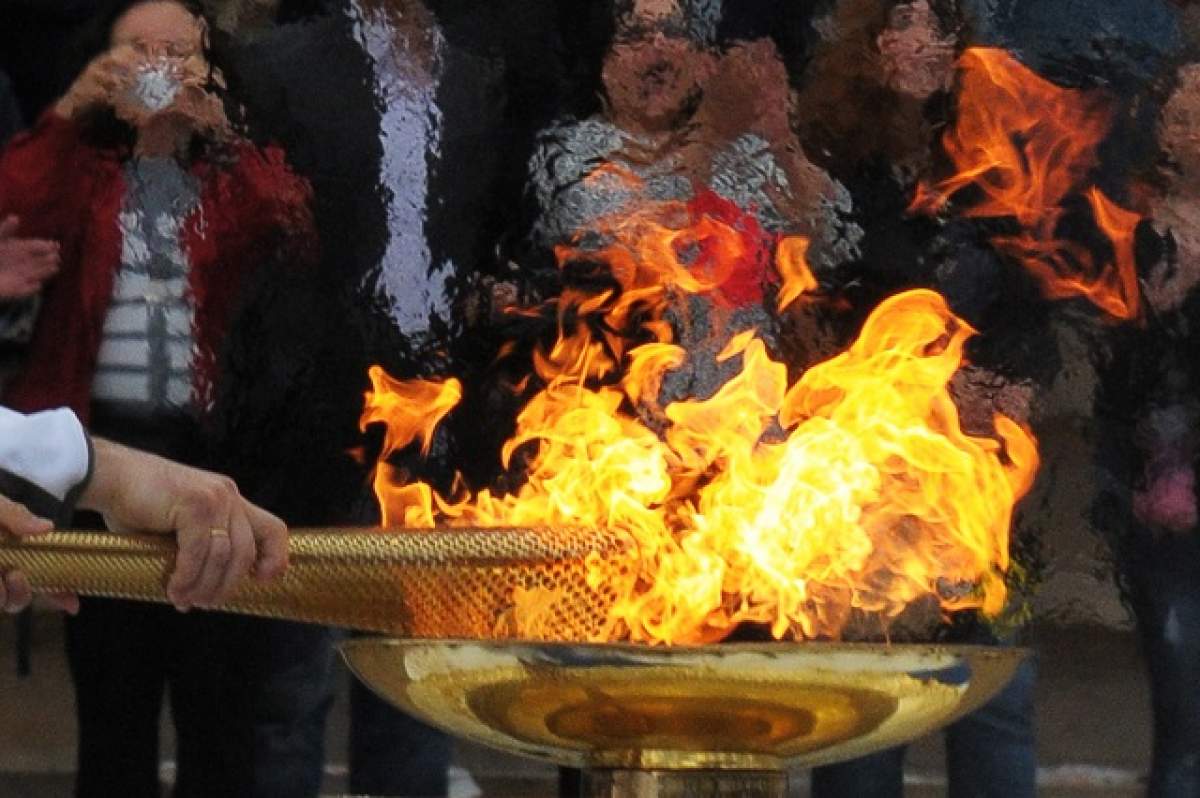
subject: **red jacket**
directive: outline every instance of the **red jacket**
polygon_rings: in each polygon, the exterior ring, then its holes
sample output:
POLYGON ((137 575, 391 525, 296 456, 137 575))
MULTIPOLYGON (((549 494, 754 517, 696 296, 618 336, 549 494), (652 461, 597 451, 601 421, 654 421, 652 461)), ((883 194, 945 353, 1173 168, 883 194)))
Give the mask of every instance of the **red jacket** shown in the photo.
MULTIPOLYGON (((83 141, 78 125, 49 111, 34 129, 16 137, 0 157, 0 218, 12 213, 21 216, 20 235, 57 240, 61 245, 62 271, 47 285, 25 368, 9 383, 4 403, 25 412, 68 405, 87 423, 91 389, 103 327, 120 264, 123 237, 117 219, 126 193, 122 152, 97 148, 83 141)), ((196 162, 189 168, 201 187, 198 207, 184 223, 182 245, 190 261, 189 287, 194 309, 194 339, 197 344, 194 395, 202 408, 211 400, 216 358, 245 280, 261 264, 315 256, 310 186, 287 167, 282 150, 272 146, 261 149, 241 139, 232 146, 229 165, 196 162)))

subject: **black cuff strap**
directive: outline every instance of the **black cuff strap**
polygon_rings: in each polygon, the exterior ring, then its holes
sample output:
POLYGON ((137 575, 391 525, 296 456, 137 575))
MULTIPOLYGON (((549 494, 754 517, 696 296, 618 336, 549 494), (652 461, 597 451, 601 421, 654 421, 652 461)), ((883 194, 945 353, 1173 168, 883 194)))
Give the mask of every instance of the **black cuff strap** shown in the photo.
POLYGON ((24 506, 35 516, 50 519, 58 525, 67 520, 68 514, 64 511, 67 505, 39 486, 11 472, 0 469, 0 494, 11 500, 24 506))
POLYGON ((94 444, 91 436, 85 432, 84 436, 86 440, 88 464, 87 471, 83 479, 65 495, 58 517, 51 516, 55 522, 56 526, 61 527, 68 524, 82 495, 94 477, 96 465, 96 457, 94 444))

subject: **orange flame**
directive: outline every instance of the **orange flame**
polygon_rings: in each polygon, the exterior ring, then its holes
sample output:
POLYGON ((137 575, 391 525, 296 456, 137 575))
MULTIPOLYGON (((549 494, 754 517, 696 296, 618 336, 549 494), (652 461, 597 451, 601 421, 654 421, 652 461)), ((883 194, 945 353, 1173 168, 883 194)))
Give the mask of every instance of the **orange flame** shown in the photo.
MULTIPOLYGON (((786 370, 752 331, 732 337, 717 360, 740 360, 740 371, 709 398, 667 404, 662 431, 652 430, 638 413, 656 405, 661 379, 696 355, 677 345, 664 315, 676 292, 717 292, 744 254, 746 242, 735 227, 714 218, 693 219, 680 229, 661 222, 668 207, 658 207, 608 228, 613 242, 599 251, 564 250, 559 256, 605 260, 619 287, 592 295, 567 290, 559 302, 560 335, 551 348, 534 359, 544 386, 523 408, 502 455, 507 466, 519 448, 525 455, 525 483, 504 496, 485 490, 448 501, 422 482, 390 484, 391 472, 376 475, 386 517, 415 527, 439 524, 483 526, 582 525, 623 531, 637 544, 634 564, 591 563, 591 579, 617 588, 606 639, 695 644, 721 639, 744 621, 766 624, 776 637, 837 637, 856 609, 892 619, 915 601, 932 597, 948 610, 971 608, 997 613, 1004 603, 1010 512, 1032 481, 1038 460, 1033 436, 1007 417, 995 417, 998 440, 964 435, 946 385, 959 366, 970 330, 935 292, 916 290, 892 297, 877 308, 848 352, 810 369, 789 388, 786 370), (700 274, 684 253, 720 253, 700 274)), ((377 391, 363 423, 384 419, 383 406, 399 409, 391 443, 425 441, 458 392, 457 384, 387 382, 373 377, 377 391)), ((792 302, 804 281, 803 244, 794 240, 777 248, 776 259, 792 302)))
POLYGON ((777 309, 783 311, 803 295, 813 293, 818 287, 818 283, 807 264, 808 239, 796 236, 781 239, 776 248, 776 267, 782 282, 777 298, 777 309))
POLYGON ((1097 161, 1097 148, 1111 126, 1111 110, 1100 94, 1058 87, 1034 73, 1002 49, 970 48, 961 56, 957 120, 944 134, 943 146, 958 172, 931 187, 920 185, 910 208, 925 212, 938 212, 952 196, 971 186, 980 198, 962 211, 968 217, 1007 217, 1015 219, 1022 232, 1012 236, 997 236, 992 243, 1034 272, 1050 298, 1084 295, 1115 319, 1132 319, 1140 312, 1131 233, 1138 217, 1116 206, 1087 180, 1097 161), (1099 262, 1086 248, 1059 238, 1059 225, 1065 213, 1064 200, 1086 192, 1098 226, 1109 238, 1116 255, 1111 263, 1099 262))
POLYGON ((395 473, 385 459, 420 438, 422 455, 428 454, 436 428, 448 412, 458 404, 462 395, 461 383, 453 378, 443 381, 412 380, 402 381, 390 378, 380 366, 372 366, 368 372, 373 388, 365 394, 364 410, 360 418, 360 430, 365 431, 370 424, 385 423, 386 432, 382 447, 385 457, 381 458, 375 470, 374 487, 383 511, 382 525, 427 526, 434 522, 429 506, 433 494, 421 482, 410 485, 398 484, 395 473))

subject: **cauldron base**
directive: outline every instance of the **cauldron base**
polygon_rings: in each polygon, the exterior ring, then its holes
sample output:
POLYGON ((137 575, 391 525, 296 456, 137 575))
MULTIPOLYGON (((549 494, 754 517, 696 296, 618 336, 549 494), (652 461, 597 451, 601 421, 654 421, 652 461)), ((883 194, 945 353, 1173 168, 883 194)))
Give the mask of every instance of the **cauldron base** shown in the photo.
POLYGON ((779 643, 673 647, 528 642, 362 638, 345 643, 341 650, 351 670, 370 688, 398 707, 457 736, 504 751, 583 770, 584 796, 623 798, 679 796, 780 796, 786 793, 786 770, 847 760, 904 743, 946 725, 987 701, 1006 684, 1027 653, 1021 649, 969 646, 779 643))
POLYGON ((585 771, 581 798, 786 798, 788 782, 786 773, 779 771, 696 770, 628 770, 599 769, 585 771))

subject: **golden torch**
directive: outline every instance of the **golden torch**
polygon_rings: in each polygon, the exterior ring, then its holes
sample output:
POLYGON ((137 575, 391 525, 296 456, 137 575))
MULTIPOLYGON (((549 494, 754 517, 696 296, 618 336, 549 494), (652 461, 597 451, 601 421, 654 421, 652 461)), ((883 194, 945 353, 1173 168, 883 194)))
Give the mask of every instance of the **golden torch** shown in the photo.
MULTIPOLYGON (((544 597, 558 639, 575 641, 598 640, 612 599, 604 588, 588 586, 586 556, 621 557, 630 544, 617 536, 593 531, 551 528, 493 530, 459 529, 394 533, 377 529, 293 530, 289 542, 289 568, 283 576, 266 584, 247 579, 220 610, 345 627, 411 638, 503 638, 511 615, 520 609, 520 596, 535 594, 544 597)), ((0 541, 0 570, 18 569, 26 574, 37 593, 59 592, 166 603, 165 584, 174 562, 175 546, 172 538, 89 532, 58 532, 39 538, 0 541)))
MULTIPOLYGON (((342 647, 352 672, 390 702, 457 735, 518 754, 585 769, 588 796, 646 796, 718 794, 784 796, 787 767, 837 761, 899 744, 944 725, 983 703, 1004 685, 1026 652, 974 647, 807 643, 737 644, 669 647, 603 643, 615 592, 587 575, 601 557, 617 568, 631 550, 626 538, 605 532, 547 527, 523 529, 349 530, 294 530, 287 574, 269 584, 247 581, 220 610, 348 627, 396 636, 354 640, 342 647), (513 618, 531 598, 544 624, 524 627, 513 618), (544 640, 504 640, 532 629, 544 630, 544 640)), ((0 541, 0 569, 22 569, 38 593, 67 593, 166 602, 164 584, 174 562, 171 540, 87 532, 62 532, 35 539, 0 541)))

